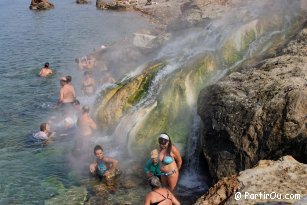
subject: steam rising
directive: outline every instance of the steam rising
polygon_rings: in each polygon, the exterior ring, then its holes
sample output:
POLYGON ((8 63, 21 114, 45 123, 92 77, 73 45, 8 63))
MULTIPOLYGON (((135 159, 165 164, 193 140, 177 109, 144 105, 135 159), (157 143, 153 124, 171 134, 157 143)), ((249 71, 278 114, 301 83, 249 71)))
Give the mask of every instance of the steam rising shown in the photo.
MULTIPOLYGON (((112 133, 106 133, 105 130, 101 130, 91 139, 84 139, 76 134, 75 139, 76 143, 74 149, 79 149, 80 153, 71 156, 71 164, 75 170, 85 169, 91 160, 94 160, 93 149, 94 145, 99 144, 104 148, 106 155, 116 158, 120 161, 122 169, 126 169, 132 165, 123 163, 129 158, 133 160, 137 160, 149 157, 149 153, 145 156, 139 156, 133 155, 130 149, 133 145, 134 138, 135 134, 141 125, 143 121, 154 107, 157 106, 159 95, 164 88, 166 80, 180 69, 189 69, 189 63, 192 63, 195 58, 201 55, 213 55, 217 62, 218 68, 215 73, 208 82, 213 83, 223 77, 227 71, 246 59, 250 58, 258 52, 264 52, 269 41, 275 36, 285 31, 300 14, 300 0, 262 0, 260 1, 243 1, 232 6, 226 14, 204 26, 197 26, 188 29, 175 32, 172 37, 161 49, 153 51, 147 55, 143 55, 139 50, 134 48, 129 41, 115 45, 109 50, 102 50, 96 53, 98 62, 98 67, 105 63, 112 75, 118 80, 132 78, 141 72, 149 61, 159 61, 164 58, 167 64, 155 77, 145 97, 122 118, 112 133), (255 29, 256 34, 255 39, 249 46, 242 59, 234 64, 230 65, 223 63, 222 49, 226 42, 230 40, 235 43, 237 51, 241 49, 241 38, 245 37, 242 33, 250 28, 255 29), (263 33, 262 28, 257 27, 258 21, 268 21, 267 26, 272 26, 273 30, 269 33, 263 33), (283 21, 282 27, 275 26, 274 20, 278 20, 283 21), (122 63, 118 59, 123 59, 122 63), (276 19, 272 19, 275 15, 276 19)), ((185 82, 188 88, 186 93, 188 103, 191 108, 192 115, 195 115, 195 110, 198 91, 193 87, 194 83, 189 80, 188 75, 185 82)), ((90 97, 78 97, 82 104, 93 105, 96 97, 101 93, 97 91, 96 96, 90 97)), ((81 85, 81 77, 76 74, 73 78, 73 85, 81 85)), ((190 184, 186 184, 188 180, 181 185, 190 188, 190 184)), ((100 89, 106 89, 109 85, 105 85, 100 89)), ((197 130, 192 130, 191 133, 197 133, 197 130)), ((197 157, 196 153, 190 160, 197 157)), ((199 125, 194 127, 199 130, 199 125)), ((101 75, 98 71, 97 76, 101 75)), ((194 176, 199 173, 193 173, 194 176)), ((92 114, 96 111, 92 110, 92 114)))

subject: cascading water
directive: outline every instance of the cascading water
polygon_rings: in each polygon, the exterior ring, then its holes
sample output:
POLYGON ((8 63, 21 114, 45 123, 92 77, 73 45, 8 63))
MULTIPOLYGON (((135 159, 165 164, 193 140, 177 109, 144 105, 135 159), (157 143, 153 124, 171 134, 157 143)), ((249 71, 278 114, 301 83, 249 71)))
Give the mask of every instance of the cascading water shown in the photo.
POLYGON ((221 18, 212 22, 204 27, 197 27, 190 29, 190 33, 178 34, 163 47, 153 59, 156 64, 143 66, 145 74, 139 70, 133 74, 131 78, 122 83, 110 98, 111 100, 104 101, 97 111, 97 117, 104 128, 111 124, 116 125, 112 136, 125 147, 134 159, 147 158, 148 154, 157 144, 157 138, 158 134, 165 131, 169 133, 171 138, 180 149, 182 153, 186 153, 184 166, 179 183, 178 194, 183 196, 207 189, 206 180, 198 170, 200 150, 198 144, 200 137, 200 119, 195 113, 196 104, 198 93, 201 89, 225 76, 226 73, 250 59, 260 56, 273 46, 276 42, 286 38, 291 32, 291 27, 301 18, 299 12, 292 12, 297 10, 299 1, 262 1, 261 3, 249 1, 239 5, 231 10, 221 18), (158 71, 151 68, 160 63, 158 71), (133 84, 141 85, 144 81, 146 86, 133 86, 133 84), (129 98, 132 94, 138 97, 134 99, 129 98), (113 107, 114 103, 118 104, 122 107, 113 107))

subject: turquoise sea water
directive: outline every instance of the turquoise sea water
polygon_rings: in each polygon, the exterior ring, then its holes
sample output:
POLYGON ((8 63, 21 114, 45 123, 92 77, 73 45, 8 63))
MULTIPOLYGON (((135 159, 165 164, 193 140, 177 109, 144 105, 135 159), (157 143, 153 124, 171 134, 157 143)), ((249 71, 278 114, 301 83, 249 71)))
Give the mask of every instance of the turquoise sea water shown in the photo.
POLYGON ((40 151, 36 149, 25 146, 25 139, 32 133, 38 130, 39 124, 47 119, 54 111, 50 108, 57 101, 59 86, 58 80, 61 75, 78 75, 75 70, 74 58, 91 52, 93 48, 104 44, 108 44, 130 35, 135 31, 147 26, 146 22, 137 15, 132 13, 122 13, 97 10, 95 6, 95 1, 88 5, 77 5, 74 0, 53 0, 55 8, 48 11, 32 11, 28 9, 30 1, 0 0, 0 7, 0 106, 0 204, 42 204, 55 193, 56 187, 51 179, 56 179, 68 186, 72 183, 68 178, 66 153, 69 146, 68 142, 56 142, 40 151), (37 77, 38 70, 45 62, 49 62, 52 68, 56 69, 56 74, 47 80, 37 77))

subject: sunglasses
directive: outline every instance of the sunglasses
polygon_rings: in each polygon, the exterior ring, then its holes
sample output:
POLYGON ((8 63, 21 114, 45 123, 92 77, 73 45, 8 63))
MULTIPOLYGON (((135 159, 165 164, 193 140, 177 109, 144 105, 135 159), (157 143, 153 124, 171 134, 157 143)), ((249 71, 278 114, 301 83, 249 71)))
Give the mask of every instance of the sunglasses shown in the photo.
POLYGON ((167 140, 163 138, 159 138, 159 140, 158 140, 160 145, 166 145, 168 141, 169 140, 167 140))

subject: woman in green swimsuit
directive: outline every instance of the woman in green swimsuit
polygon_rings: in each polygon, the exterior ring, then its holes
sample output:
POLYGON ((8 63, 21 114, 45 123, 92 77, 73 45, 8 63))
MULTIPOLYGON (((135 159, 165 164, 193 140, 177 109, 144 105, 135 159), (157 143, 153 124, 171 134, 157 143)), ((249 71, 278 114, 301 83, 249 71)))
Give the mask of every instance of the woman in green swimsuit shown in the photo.
POLYGON ((179 171, 182 165, 182 158, 179 151, 172 143, 170 138, 166 133, 162 133, 159 138, 159 147, 160 145, 159 159, 161 163, 161 179, 163 186, 168 187, 169 187, 170 191, 174 190, 177 184, 179 176, 179 171))

